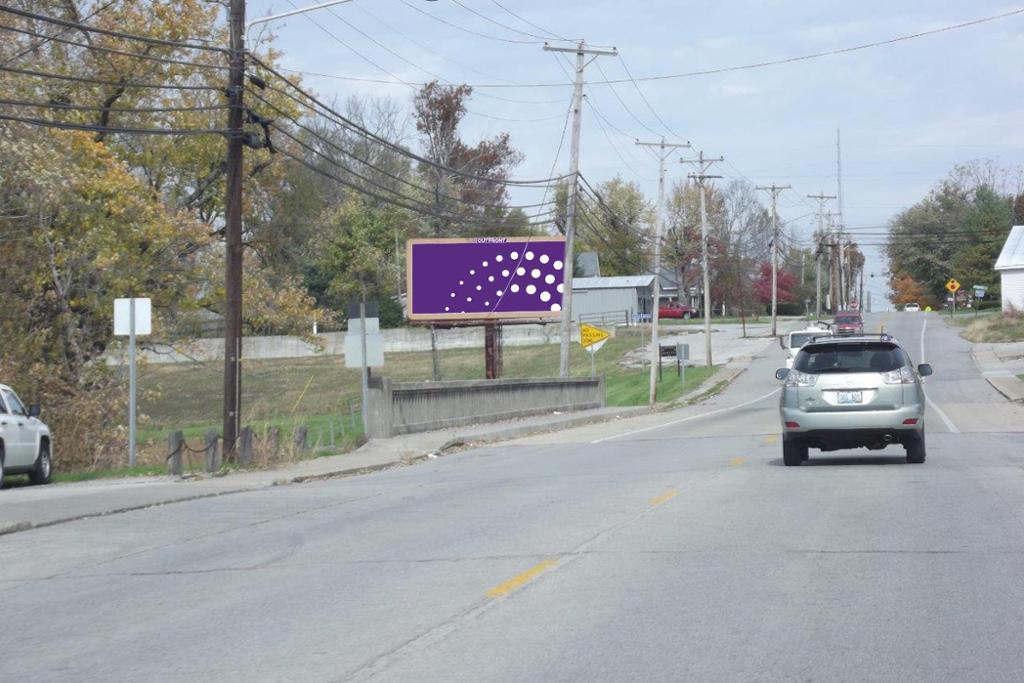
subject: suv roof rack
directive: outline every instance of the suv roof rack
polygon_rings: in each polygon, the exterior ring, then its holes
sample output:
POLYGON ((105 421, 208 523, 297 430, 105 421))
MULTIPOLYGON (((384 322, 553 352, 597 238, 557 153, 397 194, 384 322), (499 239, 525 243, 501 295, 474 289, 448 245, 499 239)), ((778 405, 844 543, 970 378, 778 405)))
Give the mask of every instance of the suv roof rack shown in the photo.
POLYGON ((841 336, 842 335, 814 335, 808 343, 815 343, 819 340, 826 340, 838 343, 844 343, 854 341, 862 340, 866 338, 871 339, 877 339, 884 342, 894 342, 898 343, 894 336, 883 332, 878 334, 865 333, 841 336))

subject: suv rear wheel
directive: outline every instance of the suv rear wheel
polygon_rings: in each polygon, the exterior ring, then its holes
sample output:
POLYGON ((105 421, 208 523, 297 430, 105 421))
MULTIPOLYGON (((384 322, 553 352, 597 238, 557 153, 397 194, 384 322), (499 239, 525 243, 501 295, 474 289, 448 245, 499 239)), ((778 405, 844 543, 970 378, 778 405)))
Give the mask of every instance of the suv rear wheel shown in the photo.
POLYGON ((785 466, 795 466, 799 465, 808 458, 808 446, 796 440, 783 437, 783 461, 785 466))
POLYGON ((913 464, 920 464, 925 462, 926 458, 926 448, 924 432, 922 429, 919 436, 912 437, 904 444, 906 452, 907 462, 913 464))

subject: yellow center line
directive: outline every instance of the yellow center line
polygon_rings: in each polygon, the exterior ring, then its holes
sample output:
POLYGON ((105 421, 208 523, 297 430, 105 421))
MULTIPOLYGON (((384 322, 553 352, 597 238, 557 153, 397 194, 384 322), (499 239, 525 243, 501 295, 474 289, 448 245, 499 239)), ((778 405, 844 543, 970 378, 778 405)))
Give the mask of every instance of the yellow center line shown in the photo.
POLYGON ((728 462, 728 467, 737 467, 743 464, 747 461, 747 457, 739 456, 741 457, 736 457, 732 459, 728 462))
POLYGON ((771 434, 766 436, 763 442, 764 445, 769 445, 773 444, 777 442, 779 438, 779 434, 771 434))
POLYGON ((670 500, 679 494, 679 491, 674 489, 666 492, 650 500, 650 505, 654 507, 658 506, 670 500))
POLYGON ((558 564, 558 560, 553 558, 541 562, 531 568, 516 576, 490 589, 486 592, 486 596, 490 598, 496 598, 501 597, 526 584, 544 572, 558 564))

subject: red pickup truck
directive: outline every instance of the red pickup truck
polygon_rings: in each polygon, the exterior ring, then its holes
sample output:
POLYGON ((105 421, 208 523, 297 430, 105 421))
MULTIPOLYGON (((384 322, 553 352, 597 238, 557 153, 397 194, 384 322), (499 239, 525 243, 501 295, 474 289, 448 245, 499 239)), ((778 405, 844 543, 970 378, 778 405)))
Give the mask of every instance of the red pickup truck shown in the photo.
POLYGON ((863 319, 859 311, 840 311, 835 316, 834 322, 835 334, 840 335, 848 335, 863 334, 864 330, 863 319))
POLYGON ((674 301, 662 303, 659 308, 659 318, 675 318, 688 319, 698 314, 696 308, 674 301))

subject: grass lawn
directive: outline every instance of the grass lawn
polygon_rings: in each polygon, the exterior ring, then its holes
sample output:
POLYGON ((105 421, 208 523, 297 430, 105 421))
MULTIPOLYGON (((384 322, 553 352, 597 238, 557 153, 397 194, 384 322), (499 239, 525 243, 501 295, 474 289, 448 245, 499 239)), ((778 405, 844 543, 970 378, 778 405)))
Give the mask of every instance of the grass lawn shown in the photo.
MULTIPOLYGON (((282 440, 289 438, 295 425, 309 425, 309 444, 329 445, 332 427, 334 432, 334 453, 350 450, 362 440, 359 406, 360 384, 359 371, 345 368, 342 359, 333 355, 317 358, 247 361, 243 364, 242 387, 243 424, 252 426, 259 436, 272 426, 280 427, 282 440)), ((221 428, 222 362, 177 364, 150 364, 139 370, 140 412, 145 416, 139 428, 140 460, 161 465, 170 430, 182 430, 190 448, 199 448, 206 430, 221 428)), ((620 363, 624 355, 639 348, 640 335, 629 329, 610 339, 595 356, 595 371, 606 375, 607 403, 616 407, 647 404, 649 369, 623 367, 620 363)), ((555 377, 558 373, 558 345, 504 347, 504 376, 510 378, 525 377, 555 377)), ((380 374, 398 382, 431 380, 432 366, 430 352, 388 353, 380 374)), ((439 352, 443 379, 483 379, 485 371, 483 349, 458 349, 439 352)), ((674 400, 684 392, 673 365, 665 366, 658 393, 660 401, 674 400)), ((571 367, 573 376, 590 376, 590 354, 574 343, 571 354, 571 367)), ((713 368, 687 368, 686 389, 692 389, 715 373, 713 368)))
POLYGON ((1000 309, 992 309, 981 311, 976 311, 972 309, 958 309, 953 316, 947 311, 940 312, 942 319, 960 327, 967 327, 976 321, 987 320, 993 317, 997 317, 1001 315, 1000 309))
POLYGON ((961 319, 954 318, 954 323, 964 327, 960 335, 971 342, 1013 342, 1024 341, 1024 316, 1018 315, 1012 316, 986 312, 978 315, 977 319, 965 322, 961 319))

